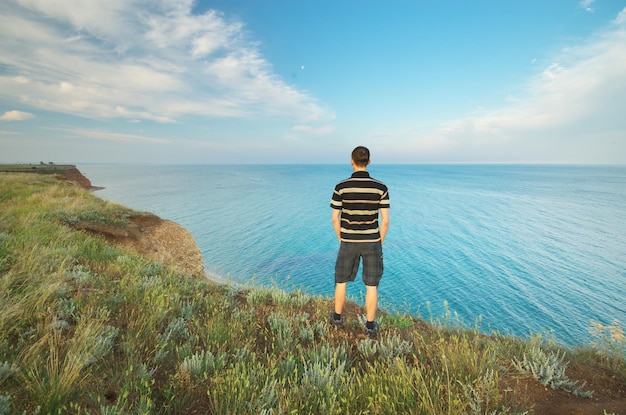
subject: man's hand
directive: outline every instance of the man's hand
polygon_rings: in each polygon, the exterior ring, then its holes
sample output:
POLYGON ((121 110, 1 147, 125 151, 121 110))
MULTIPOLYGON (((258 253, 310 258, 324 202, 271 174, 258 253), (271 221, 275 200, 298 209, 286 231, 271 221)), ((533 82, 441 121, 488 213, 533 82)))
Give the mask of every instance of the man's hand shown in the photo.
POLYGON ((332 209, 332 224, 337 237, 340 242, 341 240, 341 210, 339 209, 332 209))
POLYGON ((384 243, 385 238, 389 227, 389 208, 384 208, 380 209, 380 220, 379 229, 381 240, 381 244, 384 243))

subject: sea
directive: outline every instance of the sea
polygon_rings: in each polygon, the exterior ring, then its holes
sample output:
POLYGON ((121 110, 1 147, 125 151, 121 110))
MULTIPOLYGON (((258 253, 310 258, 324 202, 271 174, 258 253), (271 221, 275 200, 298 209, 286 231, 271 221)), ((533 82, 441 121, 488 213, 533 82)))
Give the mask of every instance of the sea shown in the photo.
MULTIPOLYGON (((626 325, 626 166, 552 165, 425 165, 372 165, 369 169, 371 176, 386 183, 390 193, 390 227, 384 246, 384 275, 379 288, 379 306, 391 313, 409 313, 421 318, 477 327, 484 332, 527 337, 542 335, 566 345, 586 345, 595 339, 590 331, 593 323, 626 325)), ((88 164, 77 166, 94 184, 105 188, 94 193, 101 198, 177 222, 190 231, 202 253, 208 278, 239 284, 265 286, 331 297, 334 291, 334 265, 339 244, 332 228, 330 202, 335 183, 352 175, 350 165, 118 165, 88 164)), ((360 277, 348 288, 349 299, 363 305, 364 287, 360 277)))

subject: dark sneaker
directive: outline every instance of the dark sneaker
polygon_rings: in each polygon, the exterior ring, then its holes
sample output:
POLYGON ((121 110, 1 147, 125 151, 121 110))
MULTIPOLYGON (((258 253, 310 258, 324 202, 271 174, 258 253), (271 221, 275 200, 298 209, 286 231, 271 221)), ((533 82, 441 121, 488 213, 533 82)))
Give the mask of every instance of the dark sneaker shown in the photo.
POLYGON ((330 316, 330 321, 331 325, 333 325, 337 327, 343 327, 343 319, 341 316, 338 318, 336 318, 337 314, 333 312, 330 316))
POLYGON ((379 328, 377 323, 375 322, 373 322, 373 324, 372 328, 368 328, 366 324, 365 329, 365 331, 369 338, 374 339, 376 336, 379 328))

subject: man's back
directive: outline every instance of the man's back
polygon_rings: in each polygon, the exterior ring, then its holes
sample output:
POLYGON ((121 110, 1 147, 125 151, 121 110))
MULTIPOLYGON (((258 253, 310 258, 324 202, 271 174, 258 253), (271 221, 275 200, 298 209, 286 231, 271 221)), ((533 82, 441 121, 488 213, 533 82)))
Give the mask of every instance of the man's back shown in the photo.
POLYGON ((381 240, 378 221, 379 209, 389 208, 389 196, 387 186, 383 183, 370 177, 368 171, 355 171, 351 177, 338 183, 335 188, 331 202, 332 209, 341 209, 341 240, 345 242, 377 242, 381 240))

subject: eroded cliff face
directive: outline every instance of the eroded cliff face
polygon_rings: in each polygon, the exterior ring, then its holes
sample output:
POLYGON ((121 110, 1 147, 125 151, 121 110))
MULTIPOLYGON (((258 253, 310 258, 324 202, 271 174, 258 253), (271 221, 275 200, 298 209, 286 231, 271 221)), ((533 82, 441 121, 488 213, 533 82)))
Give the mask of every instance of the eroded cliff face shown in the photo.
POLYGON ((201 252, 190 232, 179 224, 171 221, 162 219, 157 216, 149 215, 137 215, 129 218, 129 223, 124 227, 106 225, 84 221, 71 224, 73 228, 103 236, 110 244, 130 249, 145 257, 164 264, 178 272, 198 278, 206 278, 205 271, 201 252))
POLYGON ((190 232, 179 224, 171 221, 158 218, 158 221, 143 225, 141 235, 136 242, 132 244, 134 248, 144 255, 157 261, 161 262, 182 273, 191 275, 197 278, 205 278, 205 271, 201 252, 190 232))
MULTIPOLYGON (((146 257, 169 266, 173 270, 198 278, 206 278, 205 270, 201 252, 190 232, 179 224, 171 221, 162 219, 155 215, 147 214, 139 214, 129 218, 129 222, 125 227, 111 226, 85 221, 72 224, 74 228, 103 236, 113 245, 129 248, 146 257)), ((68 167, 65 171, 63 178, 76 183, 87 189, 97 189, 76 167, 68 167)))
POLYGON ((89 179, 82 174, 76 167, 72 166, 68 166, 66 169, 65 167, 62 177, 67 180, 74 182, 78 184, 82 187, 87 189, 91 189, 93 188, 92 184, 89 179))

